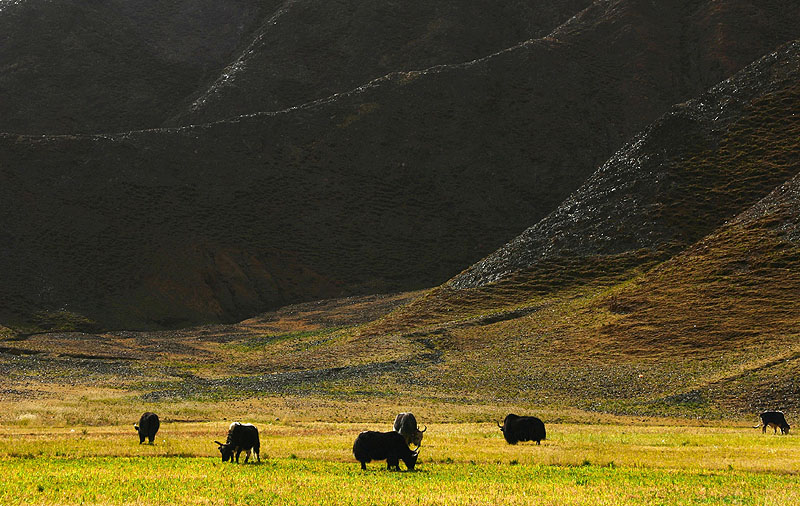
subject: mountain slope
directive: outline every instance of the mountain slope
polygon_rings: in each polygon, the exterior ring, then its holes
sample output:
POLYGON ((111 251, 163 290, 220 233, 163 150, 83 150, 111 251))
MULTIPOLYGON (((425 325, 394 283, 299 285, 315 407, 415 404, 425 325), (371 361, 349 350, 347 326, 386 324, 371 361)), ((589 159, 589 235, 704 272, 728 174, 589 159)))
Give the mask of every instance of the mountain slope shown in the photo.
POLYGON ((450 285, 455 288, 478 286, 497 280, 551 258, 617 254, 643 249, 679 249, 701 238, 798 171, 798 149, 800 101, 798 46, 796 42, 756 63, 698 98, 677 107, 631 140, 607 162, 553 213, 496 252, 451 280, 450 285))
POLYGON ((336 1, 294 0, 285 3, 260 29, 249 46, 222 74, 212 85, 198 94, 190 108, 174 120, 173 125, 212 121, 259 111, 275 111, 350 90, 393 71, 408 71, 473 60, 504 49, 526 40, 543 36, 590 4, 590 0, 562 0, 529 4, 516 2, 500 4, 485 0, 430 2, 376 2, 369 0, 340 0, 336 1))
POLYGON ((800 303, 796 296, 800 287, 800 174, 742 214, 684 252, 634 280, 603 291, 568 297, 559 294, 531 299, 528 307, 465 318, 453 313, 451 320, 432 326, 409 327, 399 332, 379 331, 387 313, 417 294, 316 302, 292 306, 236 324, 164 332, 58 333, 16 337, 0 346, 0 366, 6 373, 11 399, 63 391, 66 377, 71 384, 124 388, 124 394, 149 402, 252 399, 262 396, 320 396, 324 399, 396 399, 399 391, 405 398, 428 402, 524 403, 563 414, 566 406, 606 412, 710 418, 750 416, 764 409, 800 410, 800 388, 793 379, 800 369, 800 303))
POLYGON ((555 211, 509 243, 422 298, 383 320, 381 329, 389 331, 537 304, 539 299, 593 292, 634 278, 706 236, 769 193, 776 186, 800 171, 798 156, 800 149, 800 44, 796 41, 765 57, 694 100, 675 107, 624 146, 555 211))
MULTIPOLYGON (((628 253, 551 258, 496 282, 473 288, 312 303, 289 307, 236 324, 165 332, 59 333, 9 336, 0 348, 0 368, 7 372, 12 399, 64 388, 65 381, 124 389, 148 402, 306 395, 311 391, 326 398, 396 398, 397 394, 433 402, 523 403, 562 411, 565 406, 605 412, 709 418, 739 416, 767 409, 800 410, 800 388, 793 379, 800 370, 800 176, 797 158, 798 67, 800 44, 792 43, 661 119, 614 159, 644 160, 663 155, 664 129, 678 117, 692 117, 708 129, 704 141, 715 138, 714 149, 737 154, 727 171, 708 171, 720 159, 717 151, 703 149, 674 167, 703 167, 716 198, 708 200, 708 191, 669 193, 692 203, 708 217, 732 207, 705 207, 708 202, 739 206, 784 172, 795 173, 787 182, 663 262, 638 250, 628 253)), ((594 182, 609 180, 610 163, 594 182)), ((691 152, 697 144, 689 142, 675 153, 691 152)), ((685 128, 690 141, 703 129, 685 128)), ((683 242, 700 229, 688 227, 683 242)), ((655 209, 670 208, 665 197, 655 209)))
MULTIPOLYGON (((103 136, 0 136, 0 189, 4 229, 1 297, 7 317, 22 325, 56 325, 53 320, 81 321, 77 314, 111 327, 156 327, 241 318, 288 303, 343 295, 413 289, 439 284, 549 213, 626 139, 717 72, 680 65, 687 54, 704 53, 708 46, 684 38, 678 24, 692 11, 644 2, 620 1, 597 4, 603 8, 567 22, 560 37, 530 41, 478 61, 415 72, 393 73, 355 91, 299 107, 183 129, 158 129, 103 136), (677 81, 665 80, 665 68, 677 81)), ((729 63, 741 57, 711 48, 706 57, 729 63)), ((781 27, 790 16, 773 20, 781 27)))
POLYGON ((175 108, 187 95, 217 74, 238 52, 257 26, 257 20, 280 4, 277 0, 262 2, 250 0, 183 0, 170 2, 113 0, 105 2, 27 0, 18 2, 3 2, 0 13, 0 132, 31 133, 65 133, 130 130, 160 125, 166 118, 165 111, 175 108))
POLYGON ((527 396, 540 403, 556 402, 613 412, 727 416, 737 412, 800 408, 800 388, 793 379, 800 369, 800 234, 800 80, 800 43, 795 42, 753 64, 705 94, 665 115, 619 152, 554 214, 487 260, 476 265, 466 274, 499 273, 499 279, 458 289, 451 284, 434 290, 356 331, 357 340, 414 343, 442 352, 439 360, 414 377, 433 389, 449 384, 452 392, 469 391, 491 396, 527 396))
MULTIPOLYGON (((362 0, 345 0, 334 2, 291 1, 266 24, 245 52, 226 69, 213 85, 199 94, 190 109, 173 124, 182 124, 223 119, 239 114, 276 110, 347 90, 392 71, 425 69, 433 65, 468 61, 547 34, 558 39, 577 43, 593 53, 600 53, 589 43, 604 44, 612 55, 626 54, 631 64, 637 64, 631 55, 661 58, 660 83, 652 86, 648 93, 687 97, 697 94, 783 42, 800 36, 795 24, 800 18, 800 9, 778 1, 754 2, 747 0, 720 2, 699 1, 659 4, 641 0, 621 0, 594 2, 579 0, 502 4, 482 1, 403 4, 379 4, 362 0), (555 28, 574 14, 578 14, 561 27, 555 28)), ((637 85, 631 86, 631 115, 636 115, 637 85)), ((639 70, 648 75, 654 71, 643 65, 639 70)), ((641 76, 646 82, 652 75, 641 76)))

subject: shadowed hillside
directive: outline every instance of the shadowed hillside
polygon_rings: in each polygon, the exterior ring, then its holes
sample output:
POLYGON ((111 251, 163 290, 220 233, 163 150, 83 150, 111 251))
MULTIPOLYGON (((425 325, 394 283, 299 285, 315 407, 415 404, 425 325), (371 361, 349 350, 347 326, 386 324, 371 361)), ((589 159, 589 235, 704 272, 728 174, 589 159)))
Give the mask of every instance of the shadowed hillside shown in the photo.
MULTIPOLYGON (((268 308, 305 300, 420 288, 441 283, 555 209, 621 143, 676 102, 686 99, 730 69, 747 63, 738 43, 734 52, 686 35, 682 24, 695 9, 655 6, 650 2, 604 2, 568 22, 555 37, 530 41, 480 60, 421 71, 393 73, 355 91, 281 112, 256 114, 213 124, 95 136, 0 137, 0 192, 5 229, 0 244, 4 258, 0 295, 4 320, 24 328, 88 328, 93 320, 103 327, 172 327, 200 322, 237 320, 268 308), (688 61, 718 61, 716 66, 683 65, 688 61)), ((774 36, 785 31, 793 11, 763 22, 776 24, 755 51, 768 50, 774 36)), ((725 30, 725 16, 693 19, 696 31, 725 30)), ((750 30, 740 42, 753 42, 750 30)))
POLYGON ((676 107, 630 141, 551 214, 508 244, 450 281, 449 286, 460 288, 479 286, 560 257, 587 257, 595 255, 616 255, 639 250, 678 250, 706 235, 798 171, 800 93, 798 53, 799 44, 795 42, 756 63, 697 98, 676 107))
POLYGON ((29 133, 74 133, 115 132, 157 127, 195 102, 214 107, 214 114, 195 114, 180 121, 193 122, 226 118, 252 112, 278 110, 357 87, 367 81, 392 71, 472 60, 549 31, 588 5, 590 0, 566 0, 539 3, 534 7, 519 4, 500 6, 484 1, 433 4, 417 2, 318 1, 182 0, 178 2, 134 1, 93 2, 28 0, 23 2, 6 2, 0 10, 0 94, 0 132, 29 133), (230 99, 217 100, 224 93, 230 99))
POLYGON ((166 118, 165 111, 176 107, 184 98, 217 74, 247 43, 260 18, 281 4, 276 0, 184 0, 165 2, 154 0, 89 2, 81 0, 25 0, 0 4, 0 132, 31 133, 64 133, 132 130, 160 125, 166 118))
POLYGON ((800 392, 794 379, 800 358, 798 291, 800 287, 800 180, 798 176, 683 253, 627 283, 579 293, 553 293, 528 299, 528 306, 467 317, 454 311, 449 321, 388 333, 380 325, 417 293, 323 301, 292 306, 239 323, 167 332, 54 333, 4 339, 0 348, 0 368, 6 381, 1 393, 9 399, 83 395, 87 387, 105 389, 109 398, 134 396, 134 402, 161 403, 249 400, 263 396, 306 397, 346 401, 367 398, 369 402, 396 401, 399 397, 426 403, 528 403, 563 414, 563 405, 616 413, 710 417, 737 417, 767 409, 800 410, 800 392))
POLYGON ((800 43, 792 43, 756 62, 707 93, 663 116, 606 163, 585 187, 605 194, 609 203, 639 202, 642 215, 617 231, 605 210, 579 223, 625 238, 644 237, 624 250, 601 249, 614 241, 599 240, 561 249, 491 283, 460 289, 447 286, 425 292, 324 301, 291 306, 238 323, 166 332, 134 332, 21 334, 1 328, 0 369, 7 381, 4 393, 13 399, 79 392, 87 385, 109 389, 112 397, 134 396, 137 402, 163 403, 228 400, 277 395, 333 399, 414 399, 425 402, 492 403, 514 402, 558 409, 568 406, 613 413, 727 418, 766 409, 800 410, 800 389, 794 379, 800 367, 800 221, 800 169, 797 165, 800 58, 800 43), (631 182, 622 192, 614 192, 621 182, 631 182), (664 151, 664 139, 672 139, 672 149, 664 151), (671 225, 680 218, 683 229, 671 225))
POLYGON ((219 78, 195 97, 191 106, 172 123, 183 124, 211 121, 259 111, 275 111, 350 90, 393 71, 425 69, 435 65, 458 63, 482 57, 529 39, 541 37, 590 4, 591 0, 561 0, 545 2, 520 2, 500 3, 484 0, 425 2, 376 2, 372 0, 293 0, 285 3, 258 31, 245 51, 223 71, 219 78))
MULTIPOLYGON (((675 101, 676 97, 688 98, 711 86, 783 42, 800 36, 796 27, 800 17, 800 8, 777 1, 734 0, 730 1, 653 2, 645 0, 620 0, 593 2, 578 0, 502 4, 486 1, 391 4, 361 0, 341 0, 336 2, 290 1, 259 32, 245 52, 223 72, 213 85, 201 92, 177 124, 224 119, 239 114, 276 110, 348 90, 391 71, 424 69, 434 65, 468 61, 544 35, 569 19, 550 36, 577 45, 601 59, 607 50, 611 59, 620 59, 606 69, 611 72, 630 66, 616 76, 625 81, 629 72, 638 70, 642 83, 614 84, 629 87, 629 114, 638 120, 637 101, 650 102, 656 97, 675 101), (658 57, 662 65, 657 70, 641 60, 658 57), (651 82, 646 93, 640 86, 651 82)), ((593 99, 601 91, 587 92, 589 96, 573 95, 570 102, 593 99)), ((566 60, 572 65, 585 64, 580 60, 566 60)))

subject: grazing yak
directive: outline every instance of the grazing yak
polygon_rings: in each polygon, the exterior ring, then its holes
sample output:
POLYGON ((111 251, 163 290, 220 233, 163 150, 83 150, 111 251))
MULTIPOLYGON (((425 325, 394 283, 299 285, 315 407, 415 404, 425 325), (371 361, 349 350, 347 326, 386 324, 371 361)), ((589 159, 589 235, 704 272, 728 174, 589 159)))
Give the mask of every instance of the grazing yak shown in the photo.
POLYGON ((790 427, 786 420, 783 412, 779 411, 765 411, 760 415, 761 423, 753 427, 756 428, 762 427, 762 433, 766 433, 767 427, 771 427, 774 429, 774 433, 777 433, 777 428, 781 429, 782 434, 789 434, 790 427))
POLYGON ((251 448, 260 463, 260 442, 257 428, 251 424, 243 424, 238 422, 234 422, 230 425, 225 445, 218 441, 214 441, 219 447, 223 463, 229 460, 233 463, 235 454, 235 460, 238 464, 241 451, 246 451, 245 464, 251 455, 251 448))
POLYGON ((356 460, 361 463, 361 469, 366 469, 366 463, 375 460, 387 460, 387 469, 399 469, 399 460, 402 459, 409 471, 413 470, 417 461, 419 450, 411 451, 403 436, 394 431, 388 432, 364 431, 359 434, 353 445, 353 454, 356 460))
POLYGON ((532 416, 518 416, 514 414, 508 414, 504 420, 503 425, 498 424, 498 426, 503 433, 505 440, 510 444, 515 444, 521 441, 534 441, 538 444, 546 438, 545 426, 541 420, 532 416))
POLYGON ((408 445, 413 444, 418 447, 421 446, 421 442, 423 438, 423 434, 427 429, 427 425, 422 431, 418 430, 417 422, 413 414, 409 412, 410 413, 402 413, 398 414, 394 422, 393 427, 394 431, 402 435, 408 445))
POLYGON ((140 444, 142 444, 146 438, 149 440, 149 444, 153 444, 155 436, 159 429, 160 425, 159 417, 155 413, 149 412, 144 412, 141 416, 138 424, 134 424, 134 428, 139 433, 140 444))

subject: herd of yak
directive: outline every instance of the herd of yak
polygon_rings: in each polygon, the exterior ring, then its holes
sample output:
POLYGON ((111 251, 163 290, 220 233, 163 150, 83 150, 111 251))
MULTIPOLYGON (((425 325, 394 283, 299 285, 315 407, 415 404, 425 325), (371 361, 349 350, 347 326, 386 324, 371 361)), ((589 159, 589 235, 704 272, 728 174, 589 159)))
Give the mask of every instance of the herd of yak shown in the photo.
MULTIPOLYGON (((399 413, 395 419, 392 431, 386 432, 372 431, 363 431, 357 437, 353 446, 353 454, 356 460, 360 462, 362 469, 366 469, 366 462, 386 460, 388 469, 400 470, 399 465, 401 459, 409 470, 413 470, 416 464, 424 432, 428 429, 419 430, 416 419, 412 413, 399 413), (417 448, 412 451, 410 447, 413 443, 417 448)), ((218 446, 223 462, 239 462, 239 457, 242 452, 246 453, 244 463, 248 461, 252 451, 260 463, 260 442, 257 428, 253 425, 234 422, 230 425, 225 444, 214 440, 218 446)), ((524 441, 534 441, 538 444, 546 438, 545 425, 538 417, 510 414, 505 417, 503 425, 497 424, 508 444, 514 444, 524 441)), ((160 426, 160 420, 155 413, 145 412, 134 426, 138 433, 141 444, 147 439, 151 445, 160 426)), ((790 427, 781 411, 766 411, 760 415, 761 421, 755 428, 762 427, 762 433, 766 432, 767 427, 772 427, 775 434, 779 427, 782 434, 788 434, 790 427)))

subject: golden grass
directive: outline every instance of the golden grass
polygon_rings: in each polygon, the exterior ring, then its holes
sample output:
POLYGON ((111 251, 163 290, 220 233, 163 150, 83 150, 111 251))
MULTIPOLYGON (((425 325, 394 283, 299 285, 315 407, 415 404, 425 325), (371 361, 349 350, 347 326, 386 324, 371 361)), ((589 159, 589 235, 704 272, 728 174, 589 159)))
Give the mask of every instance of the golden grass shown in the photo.
MULTIPOLYGON (((765 435, 749 426, 645 425, 630 419, 618 418, 615 424, 547 423, 548 438, 540 446, 529 442, 509 446, 494 423, 429 423, 421 416, 419 421, 428 426, 421 452, 420 465, 429 466, 446 463, 519 463, 556 466, 609 465, 680 470, 720 470, 732 468, 742 471, 800 474, 800 441, 793 436, 765 435)), ((229 422, 181 423, 164 421, 154 445, 140 445, 132 426, 82 426, 56 428, 6 427, 1 428, 0 459, 62 457, 66 458, 159 456, 220 457, 213 439, 224 439, 229 422)), ((304 459, 351 463, 356 466, 351 450, 354 439, 361 430, 391 430, 391 421, 355 423, 275 420, 262 418, 245 418, 259 426, 263 459, 304 459)))
POLYGON ((623 424, 600 425, 565 423, 548 423, 548 439, 540 446, 527 443, 506 445, 497 428, 487 423, 429 423, 415 473, 386 472, 384 463, 370 463, 364 472, 350 454, 353 438, 363 429, 386 430, 389 423, 287 422, 263 418, 255 420, 261 432, 262 464, 221 464, 213 439, 222 438, 228 422, 190 423, 164 423, 154 445, 139 445, 132 427, 0 428, 0 503, 10 504, 403 504, 640 504, 789 504, 800 495, 800 441, 794 436, 765 436, 749 427, 713 426, 642 425, 629 419, 623 424))

